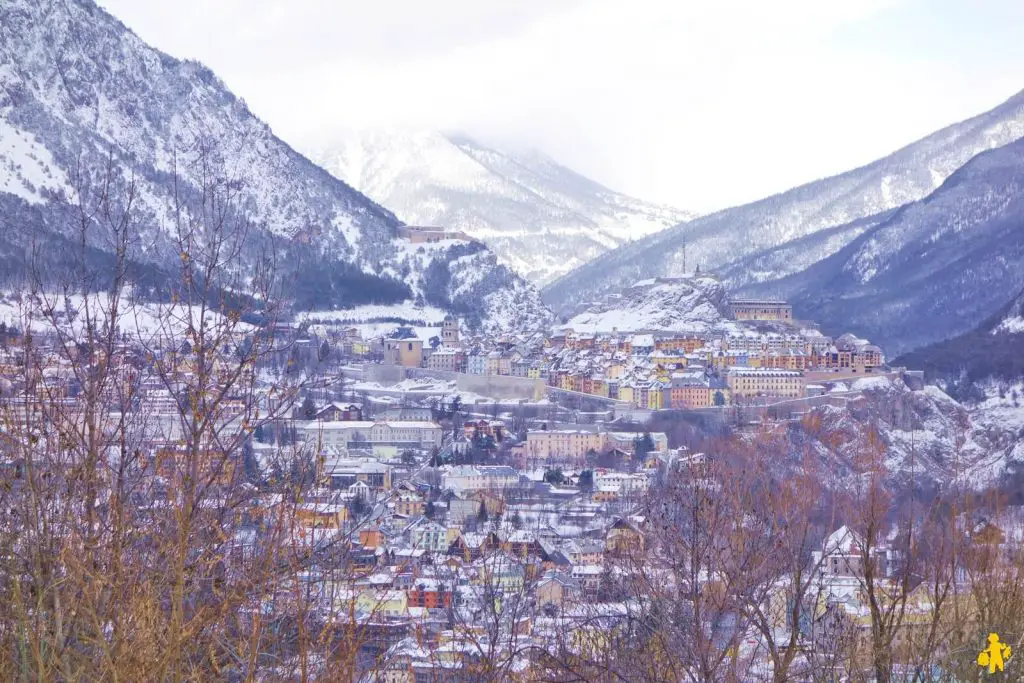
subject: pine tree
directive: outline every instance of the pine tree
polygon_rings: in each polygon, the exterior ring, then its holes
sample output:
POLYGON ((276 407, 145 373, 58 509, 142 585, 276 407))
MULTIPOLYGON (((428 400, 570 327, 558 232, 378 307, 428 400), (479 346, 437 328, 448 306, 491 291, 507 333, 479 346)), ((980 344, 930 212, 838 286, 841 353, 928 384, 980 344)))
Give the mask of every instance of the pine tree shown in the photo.
POLYGON ((481 524, 485 524, 488 522, 489 518, 485 503, 481 501, 478 515, 477 519, 481 524))
POLYGON ((634 459, 640 463, 644 462, 649 454, 655 450, 655 445, 649 432, 644 432, 643 436, 638 436, 634 442, 634 459))

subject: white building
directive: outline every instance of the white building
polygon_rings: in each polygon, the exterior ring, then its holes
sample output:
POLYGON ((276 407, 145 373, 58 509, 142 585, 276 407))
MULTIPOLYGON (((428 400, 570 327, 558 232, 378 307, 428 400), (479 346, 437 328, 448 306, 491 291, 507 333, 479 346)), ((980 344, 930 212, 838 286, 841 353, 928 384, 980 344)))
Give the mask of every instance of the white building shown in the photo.
POLYGON ((621 496, 640 495, 646 492, 649 487, 649 478, 641 474, 632 474, 615 471, 599 471, 594 474, 593 481, 595 488, 607 488, 616 492, 621 496))
POLYGON ((898 573, 900 554, 883 539, 874 547, 867 549, 861 536, 846 526, 842 526, 831 534, 825 541, 821 550, 812 552, 812 566, 817 567, 823 577, 828 580, 835 578, 863 577, 865 560, 872 562, 883 577, 891 577, 898 573))
POLYGON ((425 520, 417 524, 411 529, 410 536, 411 545, 416 549, 421 549, 431 553, 442 553, 447 551, 449 547, 447 529, 439 524, 425 520))
POLYGON ((325 446, 338 446, 347 447, 353 443, 367 443, 375 445, 392 445, 402 447, 429 448, 442 446, 443 428, 435 422, 415 421, 342 421, 322 422, 312 421, 304 424, 298 428, 301 435, 309 442, 318 442, 325 446))
POLYGON ((518 485, 520 478, 519 472, 509 466, 472 466, 464 465, 454 467, 442 475, 442 488, 458 491, 469 491, 503 489, 518 485))

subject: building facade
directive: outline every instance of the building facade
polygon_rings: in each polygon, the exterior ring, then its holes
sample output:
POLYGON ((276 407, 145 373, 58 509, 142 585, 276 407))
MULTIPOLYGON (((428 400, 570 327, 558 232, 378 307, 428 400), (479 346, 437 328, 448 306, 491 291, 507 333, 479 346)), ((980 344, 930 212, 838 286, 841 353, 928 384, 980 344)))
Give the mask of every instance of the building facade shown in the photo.
POLYGON ((803 398, 806 393, 806 380, 802 372, 796 371, 775 369, 731 368, 726 380, 729 389, 735 399, 747 399, 760 396, 788 398, 803 398))
POLYGON ((407 421, 337 421, 327 422, 311 421, 300 426, 298 430, 305 440, 320 443, 325 446, 349 447, 352 443, 366 443, 374 445, 392 445, 401 447, 426 448, 438 447, 442 446, 443 428, 435 422, 407 421))
POLYGON ((730 301, 730 308, 734 318, 740 320, 793 321, 793 313, 792 306, 785 301, 774 299, 735 299, 730 301))
POLYGON ((442 345, 449 348, 458 346, 460 342, 460 330, 458 320, 452 316, 447 316, 442 323, 441 336, 442 345))
POLYGON ((423 341, 418 339, 383 339, 383 345, 384 363, 394 365, 400 365, 406 367, 420 367, 423 361, 423 341))

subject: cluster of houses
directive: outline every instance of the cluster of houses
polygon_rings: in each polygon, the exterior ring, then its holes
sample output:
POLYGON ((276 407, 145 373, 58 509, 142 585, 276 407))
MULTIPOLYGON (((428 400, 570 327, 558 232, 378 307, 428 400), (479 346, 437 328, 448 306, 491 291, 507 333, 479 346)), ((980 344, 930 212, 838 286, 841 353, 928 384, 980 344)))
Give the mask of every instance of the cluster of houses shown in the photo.
POLYGON ((790 305, 774 300, 733 300, 732 309, 737 322, 717 332, 707 334, 660 332, 640 334, 595 334, 561 330, 554 333, 467 339, 461 339, 458 320, 450 317, 443 322, 441 334, 431 343, 408 334, 377 340, 366 349, 377 348, 384 363, 456 373, 520 377, 542 381, 557 389, 612 399, 648 409, 693 409, 803 397, 814 392, 819 382, 836 381, 878 372, 885 364, 880 348, 849 333, 832 339, 814 328, 795 325, 790 305), (756 323, 768 323, 768 328, 759 328, 756 323))
MULTIPOLYGON (((584 604, 601 602, 610 559, 641 548, 646 534, 644 519, 636 514, 639 501, 663 470, 679 460, 693 460, 693 454, 666 449, 664 435, 651 435, 656 449, 629 465, 606 467, 585 464, 564 470, 521 465, 471 464, 424 467, 427 452, 419 451, 415 464, 393 460, 384 452, 362 455, 360 471, 352 454, 332 447, 325 449, 316 487, 306 492, 293 524, 295 541, 313 550, 344 544, 356 572, 342 587, 332 580, 322 596, 322 608, 346 616, 375 634, 364 647, 384 664, 381 681, 458 680, 457 673, 474 655, 463 646, 477 638, 489 637, 480 630, 488 612, 514 601, 520 606, 516 618, 501 622, 500 629, 515 628, 518 636, 542 642, 548 637, 540 625, 547 616, 584 604), (386 476, 373 478, 366 467, 372 463, 387 470, 386 476), (338 478, 339 467, 353 467, 352 477, 338 478)), ((507 433, 499 420, 466 420, 441 452, 470 435, 507 433)), ((311 595, 321 589, 321 575, 307 573, 311 595)), ((607 447, 617 437, 604 434, 590 445, 607 447)))
POLYGON ((568 334, 548 341, 547 383, 562 389, 616 399, 649 409, 695 409, 776 398, 800 398, 808 394, 808 384, 859 376, 878 371, 885 361, 878 347, 848 334, 832 340, 812 328, 776 331, 748 331, 708 335, 663 333, 624 335, 568 334))
MULTIPOLYGON (((658 447, 634 467, 598 467, 581 460, 578 468, 561 470, 555 482, 548 468, 511 465, 450 465, 438 467, 438 478, 431 480, 422 470, 395 468, 389 477, 368 486, 363 479, 332 499, 330 491, 310 492, 300 538, 311 545, 345 538, 362 571, 343 589, 324 598, 336 610, 375 630, 374 652, 387 670, 383 681, 458 680, 456 673, 480 654, 489 638, 520 639, 535 648, 549 648, 557 639, 550 628, 578 629, 597 612, 616 608, 607 591, 609 576, 622 568, 626 558, 642 552, 658 528, 638 513, 643 495, 673 468, 686 467, 696 473, 707 458, 684 450, 668 450, 660 434, 652 438, 658 447), (364 494, 373 514, 353 517, 346 502, 364 494), (507 604, 517 604, 515 616, 488 622, 507 604), (501 633, 485 633, 482 624, 494 623, 501 633)), ((905 569, 905 557, 887 534, 870 549, 850 527, 842 526, 827 536, 809 558, 808 618, 794 625, 787 614, 789 584, 784 580, 763 599, 784 606, 768 612, 781 634, 798 627, 802 651, 839 647, 837 638, 870 640, 871 620, 866 597, 865 566, 870 561, 879 582, 897 581, 905 569)), ((913 580, 897 642, 909 641, 913 630, 928 627, 928 585, 913 580)), ((586 445, 557 447, 593 450, 610 437, 567 434, 568 442, 591 439, 586 445)), ((740 658, 757 649, 757 635, 751 634, 737 653, 740 658)), ((475 421, 462 424, 462 434, 478 433, 475 421)), ((500 431, 502 426, 491 420, 486 426, 500 431)))

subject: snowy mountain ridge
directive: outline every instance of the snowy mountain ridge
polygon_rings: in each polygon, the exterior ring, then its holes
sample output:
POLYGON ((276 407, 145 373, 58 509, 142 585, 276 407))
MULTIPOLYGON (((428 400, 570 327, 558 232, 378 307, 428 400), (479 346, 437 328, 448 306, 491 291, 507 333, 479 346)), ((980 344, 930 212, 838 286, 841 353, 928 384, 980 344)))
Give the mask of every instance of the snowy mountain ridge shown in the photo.
POLYGON ((641 277, 670 276, 696 266, 729 273, 728 285, 735 287, 781 278, 794 273, 839 251, 863 231, 858 229, 834 231, 830 239, 805 242, 801 257, 791 264, 785 259, 766 259, 756 268, 730 268, 733 264, 762 253, 862 219, 881 214, 927 196, 978 153, 1011 143, 1024 136, 1024 93, 1020 93, 990 111, 941 130, 866 166, 826 179, 815 181, 763 200, 711 214, 658 233, 610 252, 575 270, 544 289, 545 300, 558 309, 572 301, 619 289, 641 277))
POLYGON ((409 224, 439 226, 463 232, 484 242, 498 254, 500 260, 532 281, 544 284, 602 253, 694 217, 685 211, 650 204, 612 191, 564 167, 537 150, 516 150, 483 144, 464 135, 415 130, 357 131, 340 137, 337 142, 310 149, 310 155, 338 178, 389 208, 409 224))

